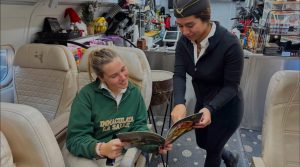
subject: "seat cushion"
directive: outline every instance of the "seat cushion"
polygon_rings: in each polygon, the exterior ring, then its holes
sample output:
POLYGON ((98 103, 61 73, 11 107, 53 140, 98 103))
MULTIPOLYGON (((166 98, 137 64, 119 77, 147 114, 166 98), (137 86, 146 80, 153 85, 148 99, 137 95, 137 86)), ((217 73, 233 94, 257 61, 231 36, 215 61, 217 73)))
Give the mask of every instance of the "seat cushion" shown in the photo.
POLYGON ((4 134, 0 130, 0 135, 1 139, 0 137, 1 147, 1 164, 0 166, 5 167, 15 167, 15 166, 13 162, 13 158, 11 150, 9 145, 4 134))
POLYGON ((67 74, 62 71, 51 70, 45 69, 37 69, 25 68, 15 67, 15 80, 16 102, 22 104, 30 105, 36 108, 43 114, 45 118, 49 121, 54 119, 60 103, 61 101, 61 96, 63 92, 64 86, 64 81, 66 80, 67 74))

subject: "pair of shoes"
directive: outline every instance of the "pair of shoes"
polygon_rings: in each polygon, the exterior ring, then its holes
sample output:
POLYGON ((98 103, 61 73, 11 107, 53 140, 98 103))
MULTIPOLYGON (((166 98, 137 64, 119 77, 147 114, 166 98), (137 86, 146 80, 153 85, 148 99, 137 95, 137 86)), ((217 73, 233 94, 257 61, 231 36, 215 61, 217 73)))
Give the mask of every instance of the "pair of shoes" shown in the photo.
POLYGON ((238 167, 239 155, 240 154, 235 154, 231 153, 228 158, 224 159, 224 164, 225 162, 226 167, 238 167))

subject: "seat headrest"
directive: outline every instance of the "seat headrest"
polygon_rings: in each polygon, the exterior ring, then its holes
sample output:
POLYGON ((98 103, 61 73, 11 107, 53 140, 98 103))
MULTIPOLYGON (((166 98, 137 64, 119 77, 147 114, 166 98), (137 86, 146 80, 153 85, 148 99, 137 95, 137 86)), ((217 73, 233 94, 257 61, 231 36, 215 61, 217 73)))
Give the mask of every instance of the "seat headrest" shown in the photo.
POLYGON ((294 102, 298 102, 299 104, 300 97, 299 93, 296 92, 300 92, 300 71, 286 70, 282 70, 277 72, 271 77, 268 88, 268 92, 267 96, 269 100, 272 99, 271 101, 267 101, 268 103, 270 102, 274 105, 275 104, 281 104, 286 103, 290 100, 293 100, 294 102), (292 95, 295 94, 295 96, 293 96, 293 99, 291 99, 291 95, 292 95))
POLYGON ((135 48, 124 47, 112 46, 100 45, 98 46, 94 46, 87 49, 83 56, 79 65, 79 71, 82 72, 87 72, 88 70, 88 56, 92 51, 97 50, 104 48, 108 48, 114 50, 122 59, 126 65, 128 69, 130 77, 141 81, 142 80, 143 80, 144 75, 143 71, 144 72, 142 60, 140 55, 144 54, 144 52, 139 49, 135 48))
POLYGON ((18 66, 26 68, 48 69, 67 71, 71 68, 77 67, 74 58, 72 54, 68 49, 68 48, 62 45, 42 44, 26 44, 19 48, 15 56, 14 63, 15 66, 18 66))

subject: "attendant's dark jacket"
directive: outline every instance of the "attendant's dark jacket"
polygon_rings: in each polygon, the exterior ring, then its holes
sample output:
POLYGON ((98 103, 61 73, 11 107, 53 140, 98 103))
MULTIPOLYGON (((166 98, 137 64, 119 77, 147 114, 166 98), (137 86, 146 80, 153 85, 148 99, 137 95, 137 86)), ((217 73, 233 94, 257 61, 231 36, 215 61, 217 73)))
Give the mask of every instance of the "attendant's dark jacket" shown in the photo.
POLYGON ((192 82, 195 93, 197 99, 196 110, 205 107, 209 109, 212 114, 217 112, 235 97, 243 98, 242 97, 239 86, 243 69, 243 50, 237 37, 221 26, 216 21, 216 30, 214 35, 208 39, 209 45, 205 52, 195 65, 194 60, 194 47, 190 40, 183 36, 179 40, 176 47, 174 74, 173 80, 174 82, 174 104, 185 104, 186 78, 186 73, 192 77, 192 82))

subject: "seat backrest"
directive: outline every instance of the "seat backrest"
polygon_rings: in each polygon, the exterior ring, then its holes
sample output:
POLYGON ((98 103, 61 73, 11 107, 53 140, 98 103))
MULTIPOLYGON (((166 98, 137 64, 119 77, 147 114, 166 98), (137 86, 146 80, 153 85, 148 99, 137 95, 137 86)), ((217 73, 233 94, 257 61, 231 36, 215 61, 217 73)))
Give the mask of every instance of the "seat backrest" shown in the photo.
POLYGON ((14 163, 18 166, 43 167, 65 167, 61 152, 53 133, 47 121, 40 112, 36 109, 30 106, 19 104, 7 103, 1 102, 1 130, 5 136, 7 140, 12 153, 14 163))
POLYGON ((299 152, 300 124, 300 82, 300 71, 292 71, 287 70, 276 72, 272 77, 269 84, 266 99, 265 108, 265 112, 263 128, 262 139, 262 157, 266 166, 269 167, 291 167, 300 166, 299 158, 300 156, 299 152))
POLYGON ((76 94, 78 88, 77 83, 78 72, 75 60, 72 54, 67 47, 61 45, 39 44, 25 44, 16 53, 14 61, 15 68, 14 77, 16 103, 24 104, 32 106, 38 109, 45 117, 49 121, 66 111, 69 111, 72 101, 76 94))
POLYGON ((98 46, 94 46, 86 50, 86 51, 83 56, 79 65, 79 88, 81 88, 86 84, 91 82, 89 78, 88 71, 88 56, 92 51, 101 49, 102 48, 108 48, 112 49, 119 54, 122 59, 126 65, 129 71, 129 75, 130 79, 134 80, 134 82, 141 86, 141 93, 144 99, 146 107, 148 108, 150 103, 152 92, 152 87, 151 70, 147 59, 145 54, 142 50, 135 48, 124 47, 112 46, 104 46, 104 45, 98 46))

